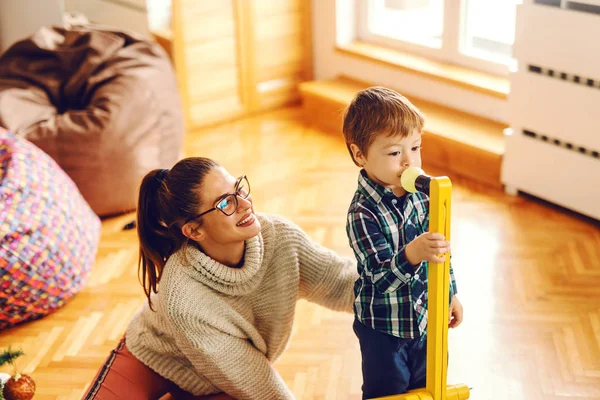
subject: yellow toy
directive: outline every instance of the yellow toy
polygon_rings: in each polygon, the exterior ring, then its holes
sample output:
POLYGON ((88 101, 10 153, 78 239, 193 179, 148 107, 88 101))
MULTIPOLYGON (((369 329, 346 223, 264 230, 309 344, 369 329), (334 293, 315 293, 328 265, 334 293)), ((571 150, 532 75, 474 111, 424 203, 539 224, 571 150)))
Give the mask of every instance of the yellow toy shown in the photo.
MULTIPOLYGON (((465 385, 447 385, 448 339, 448 319, 449 309, 448 305, 450 278, 450 258, 446 257, 444 263, 429 263, 428 280, 429 297, 428 302, 428 327, 426 381, 426 388, 412 390, 404 394, 381 397, 377 400, 461 400, 470 398, 470 389, 465 385)), ((432 177, 427 175, 420 168, 410 167, 405 170, 401 177, 402 187, 408 192, 414 192, 418 191, 428 194, 430 199, 430 212, 429 231, 443 234, 448 242, 450 238, 451 200, 451 180, 447 177, 432 177)))

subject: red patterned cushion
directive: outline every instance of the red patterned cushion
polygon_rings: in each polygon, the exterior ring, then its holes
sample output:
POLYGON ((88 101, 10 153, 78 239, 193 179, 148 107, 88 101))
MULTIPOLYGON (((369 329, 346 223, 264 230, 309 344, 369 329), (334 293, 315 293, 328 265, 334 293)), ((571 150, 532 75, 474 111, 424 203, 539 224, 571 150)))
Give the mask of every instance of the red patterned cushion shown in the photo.
POLYGON ((81 289, 95 260, 100 232, 100 221, 83 198, 72 181, 52 159, 28 141, 0 128, 0 330, 27 321, 40 318, 61 307, 81 289))

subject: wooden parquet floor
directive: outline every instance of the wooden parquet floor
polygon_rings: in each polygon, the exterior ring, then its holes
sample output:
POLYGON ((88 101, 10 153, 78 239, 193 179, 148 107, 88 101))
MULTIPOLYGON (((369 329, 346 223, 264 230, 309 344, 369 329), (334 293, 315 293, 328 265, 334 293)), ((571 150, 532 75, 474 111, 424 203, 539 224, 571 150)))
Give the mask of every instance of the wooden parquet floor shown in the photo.
MULTIPOLYGON (((600 399, 600 227, 597 223, 528 197, 513 197, 452 176, 454 185, 452 240, 453 260, 460 296, 465 309, 465 320, 461 327, 450 332, 449 383, 468 383, 476 400, 600 399)), ((306 127, 300 108, 280 110, 189 134, 186 139, 186 155, 200 155, 215 158, 234 175, 247 174, 251 182, 256 209, 286 216, 304 228, 311 237, 345 255, 351 255, 345 232, 345 214, 355 188, 358 170, 351 161, 341 138, 306 127)), ((85 287, 67 306, 46 318, 0 333, 0 347, 11 345, 23 348, 27 354, 19 362, 21 369, 37 381, 36 400, 79 399, 99 367, 123 333, 130 318, 145 299, 136 274, 137 249, 135 232, 120 229, 134 217, 130 214, 104 221, 97 262, 85 287)), ((361 386, 360 353, 351 326, 353 315, 335 312, 301 301, 298 305, 293 337, 289 349, 275 366, 299 399, 359 399, 361 386)), ((441 171, 428 170, 432 174, 445 174, 441 171)))

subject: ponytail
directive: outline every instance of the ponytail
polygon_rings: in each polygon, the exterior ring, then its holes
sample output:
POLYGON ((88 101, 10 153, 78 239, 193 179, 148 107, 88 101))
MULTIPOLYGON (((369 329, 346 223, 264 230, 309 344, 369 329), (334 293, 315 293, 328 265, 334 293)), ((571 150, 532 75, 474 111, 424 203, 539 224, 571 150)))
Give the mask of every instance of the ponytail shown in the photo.
POLYGON ((137 227, 140 246, 138 269, 138 274, 150 307, 152 309, 151 292, 157 293, 157 285, 160 280, 166 260, 174 251, 175 244, 173 236, 161 215, 161 211, 166 204, 165 196, 167 190, 164 180, 169 170, 156 169, 147 174, 142 181, 140 188, 137 215, 137 227))
POLYGON ((137 214, 137 228, 140 247, 138 265, 138 276, 142 285, 150 307, 152 310, 151 294, 157 292, 165 264, 169 257, 187 244, 188 240, 182 233, 181 228, 189 219, 198 214, 202 206, 201 191, 203 181, 208 172, 220 165, 211 159, 199 157, 190 157, 179 161, 171 170, 157 169, 150 171, 143 179, 140 187, 137 214))

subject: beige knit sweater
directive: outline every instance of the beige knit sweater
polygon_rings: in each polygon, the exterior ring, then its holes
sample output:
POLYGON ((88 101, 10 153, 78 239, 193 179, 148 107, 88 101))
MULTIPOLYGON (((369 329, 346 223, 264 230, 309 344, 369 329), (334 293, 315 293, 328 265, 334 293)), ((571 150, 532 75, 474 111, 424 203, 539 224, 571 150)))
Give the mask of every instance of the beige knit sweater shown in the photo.
POLYGON ((185 390, 197 395, 224 392, 238 399, 272 400, 281 399, 293 399, 293 395, 272 365, 285 349, 291 333, 297 298, 304 298, 332 309, 351 312, 354 299, 353 284, 357 277, 355 262, 348 258, 341 258, 331 251, 315 243, 297 226, 283 218, 272 215, 258 214, 262 227, 260 235, 247 241, 243 268, 231 268, 217 262, 190 245, 187 250, 187 265, 181 251, 171 256, 166 264, 157 295, 151 297, 156 312, 151 311, 147 304, 135 315, 126 332, 126 342, 129 349, 138 359, 185 390))

